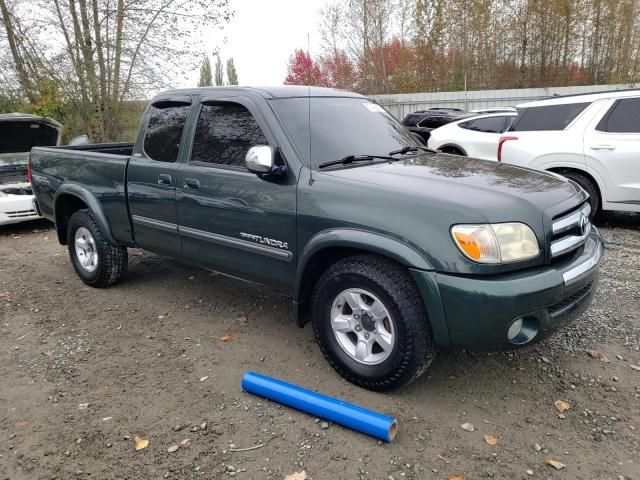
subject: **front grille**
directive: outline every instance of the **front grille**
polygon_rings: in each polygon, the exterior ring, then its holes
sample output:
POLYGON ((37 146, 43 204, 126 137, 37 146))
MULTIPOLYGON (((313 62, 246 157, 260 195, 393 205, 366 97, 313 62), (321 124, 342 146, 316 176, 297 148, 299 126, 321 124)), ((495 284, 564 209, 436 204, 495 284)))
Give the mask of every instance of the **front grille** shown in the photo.
POLYGON ((6 215, 10 218, 21 218, 28 217, 36 215, 36 211, 33 209, 28 209, 30 210, 26 210, 16 211, 6 212, 6 215))
POLYGON ((555 304, 548 307, 548 311, 551 316, 573 305, 582 299, 589 294, 593 286, 593 280, 576 292, 563 298, 561 301, 555 304))
POLYGON ((551 256, 552 259, 565 255, 575 250, 584 243, 591 230, 591 223, 589 217, 592 209, 587 201, 574 210, 559 216, 553 219, 552 227, 551 256))

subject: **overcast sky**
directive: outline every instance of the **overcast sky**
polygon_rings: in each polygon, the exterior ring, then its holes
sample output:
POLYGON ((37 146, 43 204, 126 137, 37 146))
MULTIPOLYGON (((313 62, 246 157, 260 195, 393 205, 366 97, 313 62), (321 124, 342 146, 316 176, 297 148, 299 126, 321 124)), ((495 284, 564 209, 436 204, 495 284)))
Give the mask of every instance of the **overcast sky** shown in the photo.
MULTIPOLYGON (((217 28, 206 34, 203 40, 205 48, 210 52, 219 47, 222 59, 226 64, 226 58, 233 57, 240 85, 281 85, 286 77, 287 61, 296 48, 307 49, 307 32, 310 36, 310 50, 312 54, 318 53, 320 49, 320 41, 318 27, 320 20, 318 11, 328 0, 230 0, 230 5, 234 12, 234 17, 221 33, 217 28)), ((199 73, 195 71, 185 87, 197 83, 199 73)))

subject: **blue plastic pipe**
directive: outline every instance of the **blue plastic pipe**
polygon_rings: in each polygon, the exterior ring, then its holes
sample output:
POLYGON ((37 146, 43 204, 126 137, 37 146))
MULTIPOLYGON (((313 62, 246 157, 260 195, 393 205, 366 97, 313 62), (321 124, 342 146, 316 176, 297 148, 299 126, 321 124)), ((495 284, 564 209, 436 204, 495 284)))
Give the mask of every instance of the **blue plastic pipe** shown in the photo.
POLYGON ((268 399, 355 430, 387 442, 393 442, 397 433, 397 423, 395 419, 367 409, 276 379, 254 372, 249 371, 242 377, 241 386, 245 391, 268 399))

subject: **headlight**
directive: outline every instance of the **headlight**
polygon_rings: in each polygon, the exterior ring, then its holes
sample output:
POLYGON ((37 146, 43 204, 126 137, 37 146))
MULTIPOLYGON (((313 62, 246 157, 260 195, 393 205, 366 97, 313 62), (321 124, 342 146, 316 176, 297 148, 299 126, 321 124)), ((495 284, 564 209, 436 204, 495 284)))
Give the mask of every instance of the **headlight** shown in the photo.
POLYGON ((539 247, 537 239, 531 228, 523 223, 506 223, 470 225, 456 225, 451 228, 451 234, 458 248, 471 260, 481 263, 503 263, 527 260, 539 255, 539 247))

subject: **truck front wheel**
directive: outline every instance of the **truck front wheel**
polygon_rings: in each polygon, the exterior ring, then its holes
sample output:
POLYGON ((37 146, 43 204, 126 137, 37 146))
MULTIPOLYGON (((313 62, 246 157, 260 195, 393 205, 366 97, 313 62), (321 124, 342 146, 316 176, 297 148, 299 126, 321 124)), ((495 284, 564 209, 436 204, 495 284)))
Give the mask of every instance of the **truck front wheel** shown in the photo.
POLYGON ((105 287, 118 282, 127 271, 128 258, 126 247, 114 246, 105 241, 90 210, 82 209, 74 213, 69 219, 67 237, 69 254, 75 271, 85 284, 95 287, 105 287))
POLYGON ((399 265, 385 258, 372 255, 358 255, 341 260, 327 269, 315 285, 311 302, 312 319, 315 336, 326 359, 339 374, 356 385, 373 390, 381 391, 394 389, 410 383, 424 372, 436 355, 426 311, 417 289, 407 271, 399 265))

